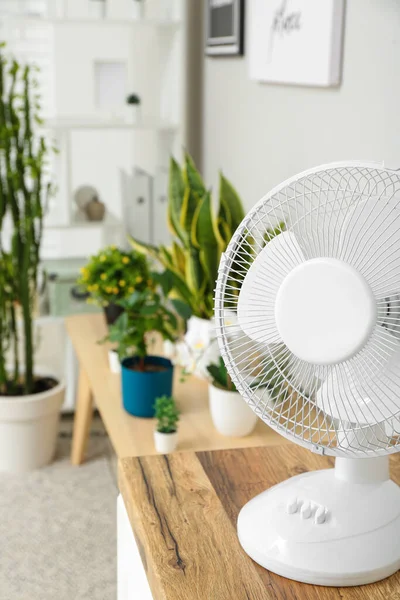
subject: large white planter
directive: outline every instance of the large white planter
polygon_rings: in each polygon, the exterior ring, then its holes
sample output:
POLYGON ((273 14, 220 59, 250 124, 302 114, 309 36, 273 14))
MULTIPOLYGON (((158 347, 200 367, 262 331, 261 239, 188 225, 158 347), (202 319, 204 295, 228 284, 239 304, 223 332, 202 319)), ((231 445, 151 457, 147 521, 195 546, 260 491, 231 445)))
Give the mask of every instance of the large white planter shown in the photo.
POLYGON ((54 389, 41 393, 28 396, 11 397, 0 396, 0 472, 22 473, 42 467, 52 461, 55 452, 61 406, 64 401, 65 385, 62 381, 54 389))
POLYGON ((156 430, 154 432, 154 439, 156 451, 162 454, 167 454, 172 452, 176 449, 178 441, 178 432, 172 433, 162 433, 156 430))
POLYGON ((215 427, 219 433, 226 436, 241 437, 247 436, 252 432, 256 425, 258 417, 246 403, 242 398, 238 392, 227 391, 216 387, 211 384, 209 386, 209 399, 211 416, 215 427))

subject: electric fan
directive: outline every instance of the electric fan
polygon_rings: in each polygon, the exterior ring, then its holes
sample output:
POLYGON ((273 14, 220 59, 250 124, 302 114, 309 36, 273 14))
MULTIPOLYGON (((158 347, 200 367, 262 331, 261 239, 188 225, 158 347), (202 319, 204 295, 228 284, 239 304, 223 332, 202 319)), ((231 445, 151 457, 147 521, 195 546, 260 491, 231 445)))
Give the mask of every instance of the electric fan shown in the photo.
POLYGON ((336 457, 335 468, 298 475, 258 495, 241 510, 238 520, 238 537, 243 548, 257 563, 278 574, 307 583, 336 586, 360 585, 380 580, 400 569, 400 489, 389 477, 389 455, 400 450, 400 174, 373 163, 335 163, 304 172, 276 187, 253 208, 235 233, 220 264, 215 303, 216 326, 221 353, 235 385, 249 405, 262 420, 290 440, 317 453, 336 457))

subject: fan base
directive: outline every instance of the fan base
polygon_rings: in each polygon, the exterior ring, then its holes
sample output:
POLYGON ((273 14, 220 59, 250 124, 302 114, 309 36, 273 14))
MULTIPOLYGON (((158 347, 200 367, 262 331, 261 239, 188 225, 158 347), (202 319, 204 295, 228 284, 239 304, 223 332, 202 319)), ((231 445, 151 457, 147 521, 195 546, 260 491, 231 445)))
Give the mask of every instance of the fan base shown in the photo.
POLYGON ((266 569, 285 577, 306 583, 329 586, 351 586, 372 583, 390 576, 400 568, 400 488, 390 480, 373 483, 353 483, 339 479, 333 469, 296 476, 264 492, 250 501, 240 512, 238 520, 238 536, 242 547, 251 558, 266 569))

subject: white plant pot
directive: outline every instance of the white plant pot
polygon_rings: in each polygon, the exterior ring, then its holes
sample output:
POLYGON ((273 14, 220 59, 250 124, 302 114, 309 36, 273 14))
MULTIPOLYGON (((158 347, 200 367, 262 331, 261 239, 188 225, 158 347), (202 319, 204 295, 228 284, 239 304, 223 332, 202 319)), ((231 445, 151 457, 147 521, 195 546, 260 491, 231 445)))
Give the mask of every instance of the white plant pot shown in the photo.
MULTIPOLYGON (((40 468, 51 462, 54 456, 58 431, 59 417, 65 394, 65 383, 61 382, 51 390, 45 392, 28 396, 12 397, 0 396, 0 472, 21 473, 40 468)), ((43 368, 40 373, 47 373, 43 368)))
POLYGON ((121 372, 121 366, 118 354, 116 350, 109 350, 108 352, 109 366, 111 372, 116 374, 120 374, 121 372))
POLYGON ((216 387, 211 384, 209 386, 209 396, 210 410, 213 423, 218 432, 226 436, 239 437, 243 437, 248 435, 252 432, 256 425, 258 417, 246 403, 238 392, 231 392, 216 387))
POLYGON ((133 125, 140 123, 141 109, 140 105, 126 105, 125 110, 125 119, 126 123, 133 125))
POLYGON ((178 441, 178 432, 172 433, 166 434, 168 433, 162 433, 156 430, 154 433, 154 439, 156 451, 162 454, 167 454, 172 452, 176 449, 178 441))
POLYGON ((105 0, 88 0, 88 9, 89 17, 93 19, 101 19, 105 18, 106 14, 106 4, 105 0))
POLYGON ((131 10, 130 9, 131 14, 131 18, 134 20, 138 20, 143 19, 144 15, 144 2, 147 0, 130 0, 131 10))

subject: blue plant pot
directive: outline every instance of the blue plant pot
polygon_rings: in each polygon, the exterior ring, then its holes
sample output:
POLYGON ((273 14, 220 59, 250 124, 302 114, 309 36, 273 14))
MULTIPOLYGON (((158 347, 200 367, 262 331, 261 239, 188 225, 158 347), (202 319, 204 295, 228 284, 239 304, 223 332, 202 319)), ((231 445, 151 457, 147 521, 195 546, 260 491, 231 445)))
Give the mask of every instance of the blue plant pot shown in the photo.
POLYGON ((121 364, 122 384, 122 396, 124 409, 130 414, 138 417, 151 418, 155 416, 155 410, 154 406, 156 398, 164 395, 171 396, 173 384, 173 366, 170 360, 161 357, 149 356, 145 360, 145 364, 163 367, 165 369, 158 371, 140 371, 131 369, 138 363, 138 357, 133 357, 124 359, 121 364))

